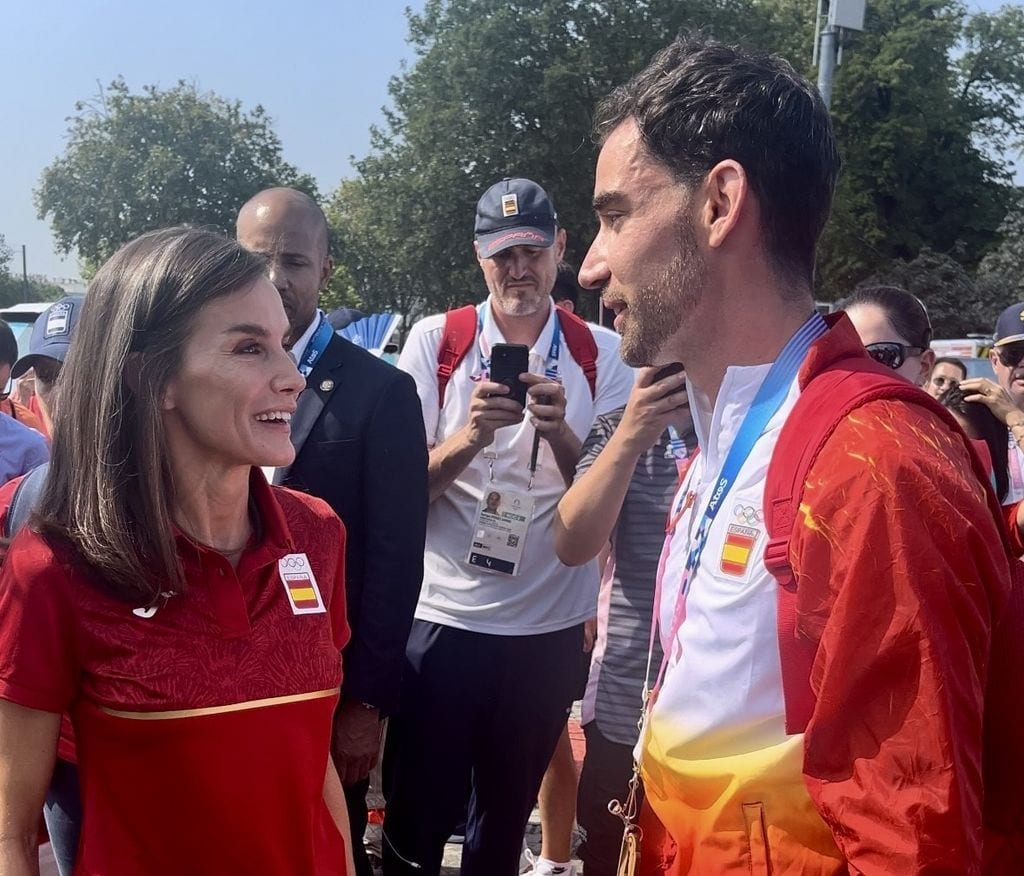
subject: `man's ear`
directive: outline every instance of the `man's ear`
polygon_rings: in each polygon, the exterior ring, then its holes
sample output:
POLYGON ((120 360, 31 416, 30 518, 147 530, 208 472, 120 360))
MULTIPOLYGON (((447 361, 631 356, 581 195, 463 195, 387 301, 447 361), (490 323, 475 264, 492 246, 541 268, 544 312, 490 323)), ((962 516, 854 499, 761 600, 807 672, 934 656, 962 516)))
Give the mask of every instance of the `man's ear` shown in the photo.
POLYGON ((334 262, 331 256, 328 253, 323 259, 321 269, 320 287, 321 292, 329 282, 333 272, 334 266, 334 262))
POLYGON ((567 238, 565 230, 559 227, 556 232, 554 244, 556 260, 559 264, 563 260, 565 251, 567 238))
POLYGON ((726 242, 750 206, 749 180, 742 165, 732 159, 725 159, 714 166, 707 174, 700 190, 703 200, 699 210, 698 219, 705 229, 705 237, 709 248, 719 248, 726 242))

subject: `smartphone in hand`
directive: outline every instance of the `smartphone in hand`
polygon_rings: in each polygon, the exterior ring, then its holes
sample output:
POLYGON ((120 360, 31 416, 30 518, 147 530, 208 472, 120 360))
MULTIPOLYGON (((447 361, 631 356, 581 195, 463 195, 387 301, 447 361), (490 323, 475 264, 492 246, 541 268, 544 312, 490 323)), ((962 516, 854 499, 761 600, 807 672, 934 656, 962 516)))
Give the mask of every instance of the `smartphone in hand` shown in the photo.
POLYGON ((529 370, 529 349, 526 345, 498 343, 492 346, 491 354, 490 381, 506 385, 511 390, 507 397, 516 401, 525 408, 527 391, 527 385, 519 379, 519 375, 529 370))

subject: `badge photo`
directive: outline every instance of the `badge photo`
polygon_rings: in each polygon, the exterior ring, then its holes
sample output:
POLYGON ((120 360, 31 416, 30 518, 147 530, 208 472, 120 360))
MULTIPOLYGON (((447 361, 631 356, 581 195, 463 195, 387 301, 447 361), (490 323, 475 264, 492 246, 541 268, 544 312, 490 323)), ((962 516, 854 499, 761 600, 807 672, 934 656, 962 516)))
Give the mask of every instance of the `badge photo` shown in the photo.
POLYGON ((288 554, 278 561, 279 574, 294 615, 313 614, 327 612, 307 554, 288 554))

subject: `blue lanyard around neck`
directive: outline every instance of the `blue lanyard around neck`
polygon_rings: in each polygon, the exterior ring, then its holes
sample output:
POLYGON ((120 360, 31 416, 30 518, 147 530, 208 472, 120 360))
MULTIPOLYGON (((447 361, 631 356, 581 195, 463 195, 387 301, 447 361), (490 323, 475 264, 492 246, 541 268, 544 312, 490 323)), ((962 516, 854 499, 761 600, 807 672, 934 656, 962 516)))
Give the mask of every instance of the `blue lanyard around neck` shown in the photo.
MULTIPOLYGON (((559 363, 561 344, 561 335, 560 322, 557 310, 555 310, 553 332, 545 367, 545 377, 551 380, 559 381, 559 363)), ((480 340, 483 336, 484 320, 484 313, 489 311, 489 302, 484 302, 478 311, 478 346, 481 362, 481 368, 489 378, 490 366, 490 357, 484 355, 480 340)), ((558 307, 552 302, 550 307, 555 308, 558 307)))
POLYGON ((702 517, 685 566, 679 600, 685 599, 693 573, 698 568, 701 556, 706 545, 710 528, 744 465, 771 419, 782 406, 811 345, 828 329, 820 313, 814 313, 789 340, 774 363, 759 390, 730 448, 717 479, 710 499, 702 517))
POLYGON ((332 325, 321 312, 319 325, 307 345, 301 359, 297 364, 298 369, 303 377, 308 377, 328 345, 334 332, 332 325))

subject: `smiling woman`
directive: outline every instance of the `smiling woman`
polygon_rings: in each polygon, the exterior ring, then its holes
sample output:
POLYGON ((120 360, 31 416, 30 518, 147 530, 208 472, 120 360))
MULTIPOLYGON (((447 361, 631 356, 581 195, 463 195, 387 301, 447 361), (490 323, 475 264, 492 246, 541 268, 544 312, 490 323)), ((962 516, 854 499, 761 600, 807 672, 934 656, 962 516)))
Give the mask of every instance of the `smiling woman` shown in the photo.
MULTIPOLYGON (((170 229, 145 235, 121 249, 96 275, 86 298, 74 347, 61 375, 51 468, 36 517, 14 542, 0 577, 0 809, 6 816, 0 843, 0 873, 31 873, 38 814, 57 750, 61 713, 70 713, 79 754, 85 818, 75 873, 155 874, 212 871, 216 872, 350 874, 348 825, 340 785, 328 759, 331 721, 341 680, 340 651, 349 637, 344 598, 344 526, 323 502, 268 485, 258 467, 292 461, 289 421, 304 382, 283 344, 289 326, 279 295, 264 275, 264 263, 228 239, 202 230, 170 229), (267 752, 288 753, 275 764, 267 752)), ((71 738, 59 740, 63 760, 74 757, 71 738)))

